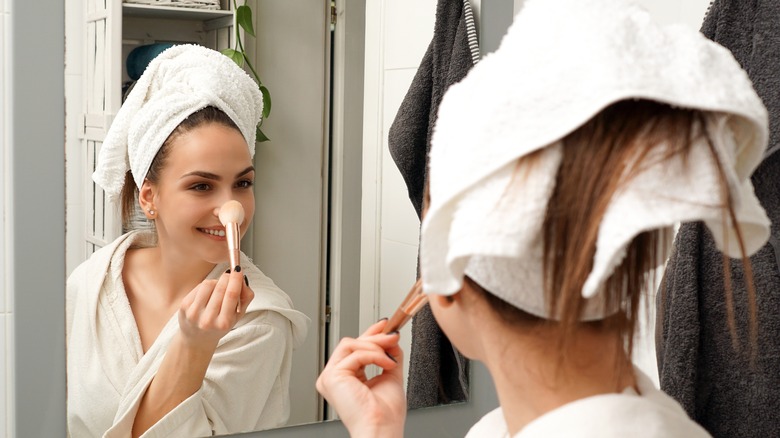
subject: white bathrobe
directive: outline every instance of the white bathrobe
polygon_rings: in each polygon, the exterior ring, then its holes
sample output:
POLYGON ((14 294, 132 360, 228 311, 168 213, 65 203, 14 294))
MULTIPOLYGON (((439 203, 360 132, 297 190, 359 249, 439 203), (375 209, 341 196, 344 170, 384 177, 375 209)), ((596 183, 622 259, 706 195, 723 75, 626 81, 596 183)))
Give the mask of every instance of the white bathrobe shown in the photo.
MULTIPOLYGON (((630 387, 622 393, 608 394, 589 397, 572 402, 551 411, 529 423, 512 438, 548 438, 561 437, 584 438, 620 438, 627 437, 650 438, 701 438, 710 436, 704 429, 688 417, 686 413, 676 401, 655 387, 648 377, 638 369, 634 368, 637 379, 637 385, 640 395, 630 387)), ((500 407, 484 415, 470 430, 465 438, 509 438, 508 428, 500 407)))
MULTIPOLYGON (((68 433, 72 438, 93 437, 129 437, 141 399, 159 367, 171 340, 179 329, 177 314, 170 319, 148 351, 144 355, 135 321, 122 282, 122 270, 126 249, 137 246, 149 246, 149 232, 132 232, 101 249, 74 271, 68 279, 66 310, 68 433)), ((306 316, 293 309, 289 298, 243 254, 241 262, 255 296, 245 315, 228 334, 221 339, 199 390, 164 417, 145 433, 144 437, 198 437, 271 428, 284 425, 289 417, 290 406, 288 389, 290 376, 292 349, 303 341, 310 321, 306 316)), ((229 267, 225 264, 216 266, 208 277, 216 278, 229 267)))

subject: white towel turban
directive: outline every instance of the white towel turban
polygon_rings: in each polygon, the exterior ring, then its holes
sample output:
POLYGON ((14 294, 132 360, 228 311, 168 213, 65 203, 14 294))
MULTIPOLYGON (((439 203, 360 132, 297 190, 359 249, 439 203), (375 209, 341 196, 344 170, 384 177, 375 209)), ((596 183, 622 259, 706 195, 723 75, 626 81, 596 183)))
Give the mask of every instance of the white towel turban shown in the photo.
POLYGON ((118 112, 101 147, 93 180, 104 189, 110 200, 115 201, 121 192, 126 172, 130 170, 136 185, 140 188, 155 156, 172 131, 188 116, 208 106, 213 106, 223 111, 239 128, 249 147, 250 155, 254 155, 256 126, 262 118, 262 95, 253 79, 228 57, 216 51, 198 45, 178 45, 164 51, 152 60, 118 112))
MULTIPOLYGON (((541 227, 562 154, 559 141, 611 104, 628 99, 645 99, 704 112, 708 130, 725 171, 748 254, 757 251, 769 237, 769 220, 756 198, 749 178, 764 153, 768 135, 767 113, 748 78, 729 51, 696 32, 680 26, 659 26, 641 8, 623 0, 529 0, 510 28, 497 51, 485 57, 463 81, 451 87, 442 100, 432 141, 429 181, 431 201, 421 229, 421 275, 425 292, 447 295, 458 292, 465 274, 508 303, 540 317, 551 318, 544 300, 541 227), (520 158, 541 149, 541 156, 522 183, 510 183, 520 158)), ((710 229, 720 249, 733 258, 740 255, 732 223, 723 224, 718 180, 712 159, 703 143, 694 144, 690 161, 679 160, 648 168, 614 196, 600 225, 593 267, 581 293, 587 301, 581 320, 601 319, 617 309, 604 309, 602 285, 624 258, 628 243, 641 232, 672 227, 677 222, 702 220, 710 229)))

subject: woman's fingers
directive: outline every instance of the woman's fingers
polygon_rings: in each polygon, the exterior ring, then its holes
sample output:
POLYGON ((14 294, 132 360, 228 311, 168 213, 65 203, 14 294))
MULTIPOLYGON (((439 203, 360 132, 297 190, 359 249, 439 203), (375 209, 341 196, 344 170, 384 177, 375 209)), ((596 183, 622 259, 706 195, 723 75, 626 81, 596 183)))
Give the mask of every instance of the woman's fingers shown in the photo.
POLYGON ((398 335, 379 334, 356 339, 348 338, 342 339, 328 361, 317 383, 320 391, 327 391, 326 386, 337 376, 351 376, 368 385, 365 375, 365 367, 369 365, 375 365, 381 368, 383 373, 390 373, 395 380, 403 381, 402 361, 402 353, 398 344, 398 335), (390 355, 389 351, 395 353, 390 355))
POLYGON ((357 375, 363 373, 364 368, 369 365, 375 365, 385 370, 391 370, 398 367, 398 363, 384 351, 362 350, 357 350, 352 352, 342 360, 335 364, 334 370, 346 371, 357 377, 357 375))
POLYGON ((382 330, 388 322, 387 318, 383 318, 378 321, 369 327, 361 336, 369 336, 378 334, 382 332, 382 330))
POLYGON ((243 273, 234 271, 233 271, 227 276, 227 281, 226 288, 224 292, 224 296, 221 303, 219 318, 228 321, 232 321, 231 328, 237 319, 236 315, 239 308, 239 300, 242 294, 243 289, 245 285, 243 273))
POLYGON ((387 322, 383 320, 373 325, 357 339, 345 338, 340 341, 316 382, 316 388, 336 410, 352 436, 371 436, 378 430, 386 430, 389 436, 402 436, 406 407, 403 385, 402 353, 398 345, 399 333, 387 334, 380 333, 387 322), (368 365, 375 365, 384 370, 381 374, 370 379, 366 378, 365 370, 368 365))
POLYGON ((220 313, 229 278, 229 274, 223 273, 218 280, 214 287, 206 306, 206 312, 203 313, 209 317, 215 317, 220 313))
POLYGON ((253 292, 246 285, 243 273, 233 271, 221 275, 218 280, 210 279, 204 280, 189 294, 182 301, 181 310, 192 329, 207 332, 220 332, 225 333, 231 329, 243 314, 254 296, 253 292), (239 307, 239 297, 242 301, 239 307))
POLYGON ((181 308, 186 313, 188 318, 198 315, 200 315, 208 302, 213 290, 217 283, 217 281, 212 279, 207 279, 202 282, 188 294, 182 302, 181 308), (192 296, 190 300, 185 299, 190 296, 192 296))
POLYGON ((248 280, 244 276, 245 282, 243 287, 241 293, 238 312, 240 316, 239 318, 244 315, 249 305, 253 300, 255 295, 253 291, 249 285, 248 280))
POLYGON ((357 339, 349 338, 343 338, 334 350, 330 358, 326 367, 332 363, 338 363, 352 353, 359 350, 369 350, 384 353, 387 349, 397 345, 398 335, 377 334, 379 335, 363 336, 357 339))

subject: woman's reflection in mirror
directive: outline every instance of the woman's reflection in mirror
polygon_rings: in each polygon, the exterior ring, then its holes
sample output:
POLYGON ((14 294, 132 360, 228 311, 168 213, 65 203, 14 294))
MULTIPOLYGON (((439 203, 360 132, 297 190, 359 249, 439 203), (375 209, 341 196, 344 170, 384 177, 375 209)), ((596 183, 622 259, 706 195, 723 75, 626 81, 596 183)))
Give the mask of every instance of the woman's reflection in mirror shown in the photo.
POLYGON ((310 320, 293 308, 291 300, 242 253, 239 266, 229 266, 225 230, 218 217, 220 206, 229 200, 239 201, 246 215, 239 232, 245 233, 255 211, 253 158, 256 126, 262 115, 262 98, 256 84, 232 60, 218 52, 198 46, 184 45, 168 49, 151 62, 116 116, 103 144, 93 178, 113 203, 121 198, 124 235, 97 251, 73 272, 67 283, 68 432, 72 437, 207 436, 264 429, 285 425, 290 413, 289 385, 292 349, 304 339, 310 320))
MULTIPOLYGON (((767 114, 744 71, 727 51, 696 32, 656 25, 642 9, 623 0, 528 1, 497 51, 473 68, 465 79, 449 89, 440 107, 430 155, 429 196, 421 230, 420 273, 435 318, 453 344, 467 357, 484 362, 496 386, 500 407, 484 416, 468 433, 472 437, 627 436, 709 436, 674 400, 656 388, 649 377, 632 364, 632 344, 640 316, 639 305, 655 288, 656 269, 666 261, 673 226, 680 221, 704 221, 725 257, 738 258, 749 268, 748 257, 768 240, 769 220, 754 195, 749 176, 759 163, 767 141, 767 114)), ((338 412, 352 436, 402 436, 406 412, 397 333, 381 334, 386 321, 379 321, 357 339, 342 339, 318 380, 318 389, 338 412), (379 376, 366 380, 365 367, 373 363, 384 370, 379 376)), ((723 321, 724 329, 735 330, 733 322, 723 321)))

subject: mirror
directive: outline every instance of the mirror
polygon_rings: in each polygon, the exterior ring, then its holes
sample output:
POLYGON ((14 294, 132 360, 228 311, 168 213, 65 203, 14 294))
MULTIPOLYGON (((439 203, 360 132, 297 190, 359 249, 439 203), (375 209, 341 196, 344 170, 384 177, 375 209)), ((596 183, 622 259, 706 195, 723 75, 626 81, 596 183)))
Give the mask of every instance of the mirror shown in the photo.
MULTIPOLYGON (((334 418, 314 389, 314 382, 330 350, 342 336, 355 336, 374 321, 393 312, 415 279, 419 222, 407 197, 405 187, 387 151, 386 133, 431 37, 436 2, 386 2, 383 6, 354 1, 336 1, 336 23, 330 25, 330 8, 318 1, 301 2, 251 1, 258 38, 243 38, 248 52, 256 54, 258 71, 273 95, 273 112, 262 128, 273 141, 257 144, 255 194, 257 207, 253 225, 241 245, 245 253, 292 298, 295 307, 313 320, 306 341, 293 355, 291 386, 290 426, 334 418)), ((180 41, 181 33, 205 45, 229 42, 232 34, 225 17, 198 18, 193 11, 182 16, 171 10, 124 5, 119 1, 66 0, 66 30, 67 204, 67 274, 93 251, 116 236, 110 210, 104 210, 103 197, 94 190, 89 179, 97 148, 118 106, 118 86, 107 79, 110 75, 126 77, 123 60, 133 47, 156 41, 180 41), (109 45, 111 33, 121 24, 121 40, 109 45), (85 149, 92 152, 82 161, 85 149)), ((402 334, 406 353, 410 352, 410 325, 402 334)), ((501 19, 509 24, 511 13, 501 19)))
MULTIPOLYGON (((329 298, 327 294, 330 279, 328 246, 330 186, 328 137, 330 54, 331 50, 330 7, 325 2, 308 0, 304 2, 251 1, 257 37, 244 35, 242 39, 273 99, 273 111, 262 129, 273 141, 257 144, 254 163, 256 211, 252 225, 242 241, 242 249, 292 300, 295 309, 307 315, 311 322, 305 341, 293 352, 289 388, 290 398, 289 425, 315 422, 327 418, 314 384, 326 356, 331 325, 328 321, 329 298)), ((68 273, 98 248, 108 244, 121 234, 117 226, 117 214, 90 180, 95 159, 106 131, 122 100, 117 90, 129 80, 124 60, 133 48, 156 42, 176 43, 193 42, 215 49, 236 45, 232 11, 225 11, 233 2, 222 0, 222 12, 160 6, 154 2, 126 3, 120 0, 68 0, 66 4, 67 66, 80 71, 66 88, 67 131, 72 132, 71 114, 83 114, 83 130, 68 137, 66 157, 67 161, 68 223, 66 248, 68 273)), ((356 279, 359 275, 359 259, 355 258, 343 269, 356 279)), ((359 189, 350 214, 359 218, 359 189)), ((355 323, 350 336, 358 335, 355 323)))

